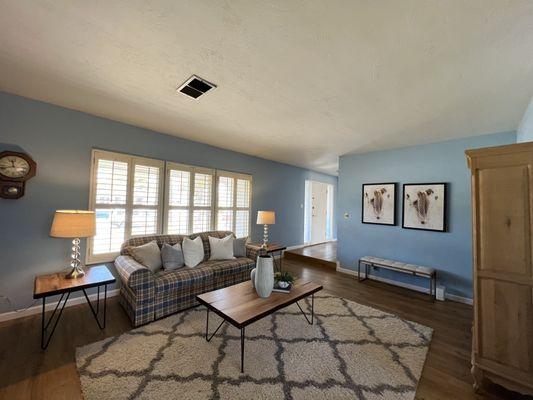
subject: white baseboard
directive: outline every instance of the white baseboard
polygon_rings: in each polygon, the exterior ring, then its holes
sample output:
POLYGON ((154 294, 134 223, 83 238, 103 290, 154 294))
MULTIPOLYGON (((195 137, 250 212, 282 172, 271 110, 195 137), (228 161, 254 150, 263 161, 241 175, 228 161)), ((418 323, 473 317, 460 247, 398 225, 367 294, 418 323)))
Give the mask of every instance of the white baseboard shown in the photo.
POLYGON ((451 294, 446 293, 445 297, 449 300, 470 305, 473 305, 473 299, 451 294))
MULTIPOLYGON (((38 300, 41 304, 24 309, 15 311, 6 312, 0 314, 0 322, 16 319, 36 314, 40 314, 42 309, 42 300, 38 300)), ((84 296, 79 297, 69 298, 65 307, 71 307, 80 304, 87 302, 84 296)), ((112 290, 108 290, 107 295, 108 298, 113 297, 118 295, 121 289, 114 289, 112 290)), ((50 311, 54 309, 56 302, 51 303, 47 303, 45 307, 46 311, 50 311)), ((97 297, 97 294, 92 294, 88 296, 91 301, 95 301, 97 297)), ((103 297, 103 293, 100 294, 101 300, 103 297)))
MULTIPOLYGON (((429 294, 429 288, 422 287, 415 285, 407 283, 397 281, 373 275, 369 275, 368 279, 374 280, 385 283, 405 288, 419 292, 429 294)), ((473 301, 472 299, 456 295, 446 293, 445 298, 448 300, 462 303, 472 305, 473 301)), ((341 267, 337 261, 337 266, 336 270, 339 272, 357 277, 358 275, 357 271, 341 267)), ((364 273, 360 274, 364 277, 364 273)))

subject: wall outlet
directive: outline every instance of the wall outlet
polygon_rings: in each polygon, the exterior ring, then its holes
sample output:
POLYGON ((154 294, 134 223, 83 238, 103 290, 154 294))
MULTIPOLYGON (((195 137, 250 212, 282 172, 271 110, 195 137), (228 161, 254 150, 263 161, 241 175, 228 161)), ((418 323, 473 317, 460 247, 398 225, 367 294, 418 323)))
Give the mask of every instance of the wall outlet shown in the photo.
POLYGON ((436 290, 436 299, 440 301, 444 301, 445 299, 445 294, 446 290, 445 286, 441 285, 437 285, 436 290))

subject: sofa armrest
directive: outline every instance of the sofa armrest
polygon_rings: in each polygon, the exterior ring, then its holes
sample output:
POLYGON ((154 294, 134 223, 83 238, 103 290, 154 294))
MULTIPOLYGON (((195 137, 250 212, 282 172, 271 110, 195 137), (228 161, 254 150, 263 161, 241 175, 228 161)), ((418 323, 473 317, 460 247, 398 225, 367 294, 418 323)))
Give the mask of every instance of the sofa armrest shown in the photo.
POLYGON ((246 257, 251 259, 255 262, 256 262, 258 254, 259 254, 259 250, 256 246, 248 245, 247 243, 246 248, 246 257))
POLYGON ((122 282, 135 292, 148 289, 155 287, 155 278, 153 272, 151 271, 145 266, 139 263, 129 256, 123 255, 117 257, 114 263, 117 271, 121 278, 122 282))

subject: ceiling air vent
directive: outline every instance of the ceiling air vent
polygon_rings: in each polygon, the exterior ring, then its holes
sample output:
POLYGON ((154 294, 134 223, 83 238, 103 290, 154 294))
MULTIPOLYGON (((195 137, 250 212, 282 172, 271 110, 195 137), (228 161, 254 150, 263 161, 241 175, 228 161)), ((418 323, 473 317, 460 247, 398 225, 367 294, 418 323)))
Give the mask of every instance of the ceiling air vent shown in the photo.
POLYGON ((197 76, 193 75, 183 84, 176 90, 183 94, 196 99, 203 95, 210 90, 216 88, 216 85, 213 84, 197 76))

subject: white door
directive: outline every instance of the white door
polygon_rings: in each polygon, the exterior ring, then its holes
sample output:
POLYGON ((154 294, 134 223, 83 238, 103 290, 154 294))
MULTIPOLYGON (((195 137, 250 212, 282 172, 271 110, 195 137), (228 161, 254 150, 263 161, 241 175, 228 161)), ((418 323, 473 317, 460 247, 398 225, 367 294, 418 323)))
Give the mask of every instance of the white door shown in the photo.
POLYGON ((324 183, 312 181, 311 184, 311 243, 321 243, 327 241, 327 222, 328 200, 328 185, 324 183))

